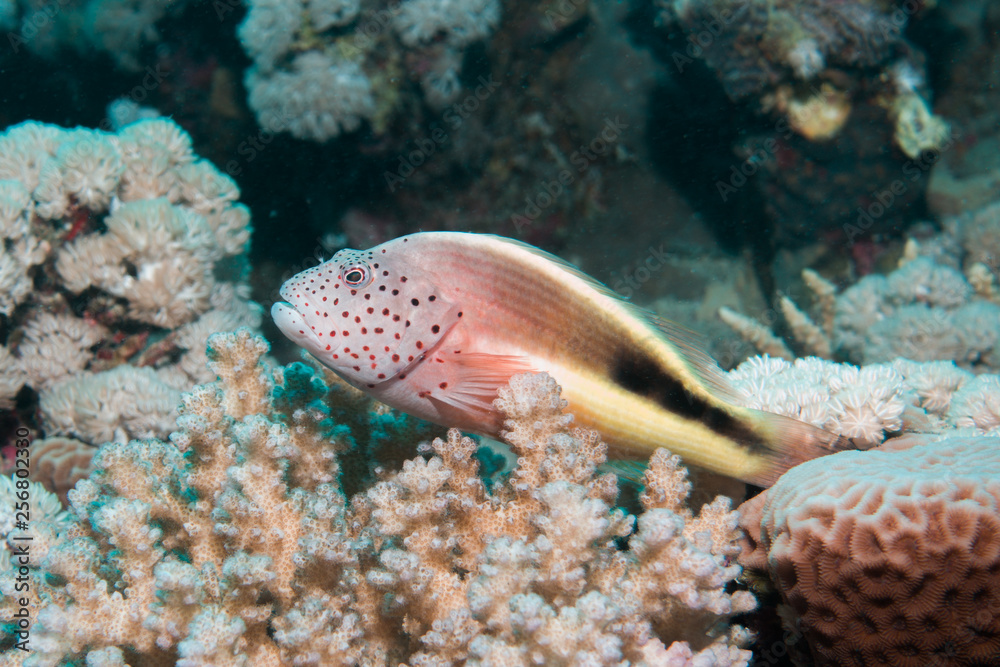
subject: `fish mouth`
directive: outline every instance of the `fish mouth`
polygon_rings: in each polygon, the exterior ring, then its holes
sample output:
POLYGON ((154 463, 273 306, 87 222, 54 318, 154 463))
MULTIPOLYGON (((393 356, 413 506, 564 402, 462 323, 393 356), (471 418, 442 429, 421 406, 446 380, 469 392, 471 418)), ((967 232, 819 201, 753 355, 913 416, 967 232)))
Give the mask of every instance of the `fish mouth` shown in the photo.
POLYGON ((320 342, 314 331, 306 322, 301 312, 288 302, 275 302, 271 308, 271 316, 276 325, 287 338, 311 351, 318 346, 320 342))

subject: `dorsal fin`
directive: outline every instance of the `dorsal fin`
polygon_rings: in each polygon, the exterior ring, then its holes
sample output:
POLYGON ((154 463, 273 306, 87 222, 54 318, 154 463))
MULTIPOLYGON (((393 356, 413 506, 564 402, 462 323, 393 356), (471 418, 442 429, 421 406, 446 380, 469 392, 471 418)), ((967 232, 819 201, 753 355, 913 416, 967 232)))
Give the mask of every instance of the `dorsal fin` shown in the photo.
POLYGON ((746 398, 740 391, 730 384, 724 373, 715 360, 705 352, 701 335, 685 327, 665 319, 650 311, 630 302, 604 284, 588 275, 575 265, 557 256, 515 239, 493 235, 486 235, 498 241, 504 242, 547 260, 574 276, 602 295, 615 301, 632 316, 648 325, 662 336, 690 370, 714 396, 723 401, 738 405, 745 405, 746 398))
MULTIPOLYGON (((651 312, 645 312, 645 319, 666 337, 691 370, 715 396, 724 401, 738 405, 745 405, 747 398, 744 394, 730 383, 724 372, 710 355, 701 348, 701 335, 676 323, 664 319, 651 312)), ((642 314, 641 309, 635 308, 642 314)))

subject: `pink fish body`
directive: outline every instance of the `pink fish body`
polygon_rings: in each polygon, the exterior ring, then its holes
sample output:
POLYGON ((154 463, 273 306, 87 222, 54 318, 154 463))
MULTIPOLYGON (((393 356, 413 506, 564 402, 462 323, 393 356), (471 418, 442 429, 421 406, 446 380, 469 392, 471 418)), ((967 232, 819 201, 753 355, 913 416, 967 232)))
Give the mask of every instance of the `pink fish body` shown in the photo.
POLYGON ((401 237, 364 251, 342 250, 327 262, 292 277, 279 290, 286 303, 274 303, 271 316, 282 332, 351 384, 389 405, 427 421, 495 437, 502 423, 492 404, 498 389, 517 373, 546 371, 558 381, 578 423, 600 431, 617 457, 646 458, 659 446, 667 447, 691 462, 745 480, 767 485, 791 464, 844 447, 843 439, 798 421, 735 406, 723 382, 703 356, 685 352, 640 311, 557 258, 519 242, 490 235, 432 231, 401 237))

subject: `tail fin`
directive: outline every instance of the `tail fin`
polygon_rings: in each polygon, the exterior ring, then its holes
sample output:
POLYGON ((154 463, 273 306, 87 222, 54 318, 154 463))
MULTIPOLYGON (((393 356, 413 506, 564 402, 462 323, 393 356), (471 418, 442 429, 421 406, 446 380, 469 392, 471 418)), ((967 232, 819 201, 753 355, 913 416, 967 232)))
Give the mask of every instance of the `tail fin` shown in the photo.
POLYGON ((766 460, 765 466, 747 477, 745 481, 765 488, 773 485, 776 480, 789 469, 809 460, 840 451, 858 449, 850 438, 835 434, 805 422, 789 417, 759 410, 748 410, 758 426, 755 430, 763 436, 763 442, 755 448, 755 452, 766 460))

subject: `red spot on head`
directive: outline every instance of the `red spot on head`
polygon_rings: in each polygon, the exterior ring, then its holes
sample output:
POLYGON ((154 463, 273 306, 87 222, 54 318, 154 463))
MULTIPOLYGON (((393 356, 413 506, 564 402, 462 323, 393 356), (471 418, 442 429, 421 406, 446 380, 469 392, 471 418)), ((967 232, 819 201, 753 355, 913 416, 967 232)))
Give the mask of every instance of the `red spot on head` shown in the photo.
POLYGON ((441 382, 438 386, 442 389, 446 389, 448 385, 447 386, 447 382, 441 382))
POLYGON ((383 379, 385 378, 385 374, 383 373, 379 373, 377 377, 379 378, 377 379, 383 379))
POLYGON ((360 316, 355 316, 354 320, 356 323, 360 323, 360 316))
POLYGON ((342 313, 342 317, 347 318, 349 315, 349 311, 343 311, 342 313))
POLYGON ((422 349, 423 347, 423 345, 422 341, 417 341, 416 344, 417 349, 422 349))
POLYGON ((398 362, 400 358, 398 354, 393 354, 392 357, 392 361, 394 362, 398 362))
POLYGON ((380 334, 383 333, 383 329, 379 327, 377 327, 373 330, 376 334, 380 334))
POLYGON ((342 335, 346 337, 349 336, 349 332, 347 330, 343 330, 345 331, 342 331, 342 335))

